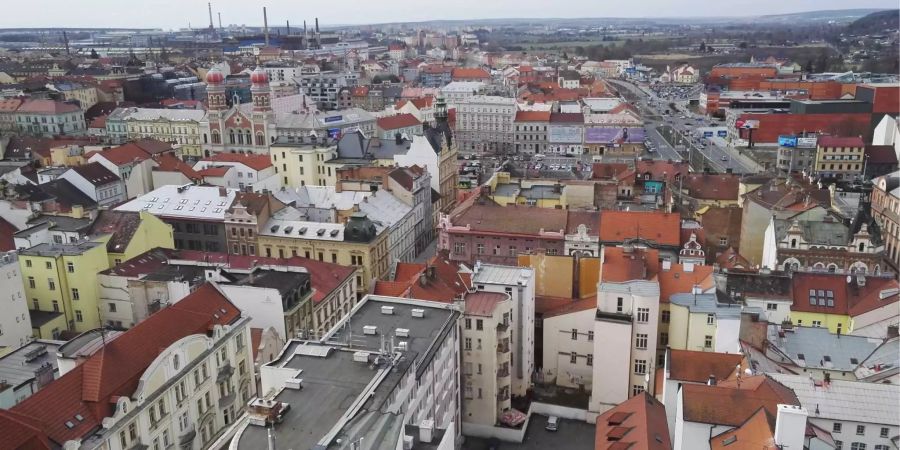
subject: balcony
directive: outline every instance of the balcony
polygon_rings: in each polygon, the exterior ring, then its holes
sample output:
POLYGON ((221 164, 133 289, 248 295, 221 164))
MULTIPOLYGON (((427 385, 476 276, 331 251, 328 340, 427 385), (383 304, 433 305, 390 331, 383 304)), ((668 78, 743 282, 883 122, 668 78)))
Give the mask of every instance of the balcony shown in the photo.
POLYGON ((183 446, 192 442, 197 433, 193 423, 189 423, 186 428, 180 431, 178 435, 178 441, 181 446, 183 446))
POLYGON ((510 400, 510 394, 508 389, 504 389, 497 395, 498 399, 498 401, 506 401, 510 400))
POLYGON ((234 372, 233 366, 231 366, 230 362, 226 362, 226 364, 222 366, 218 369, 217 382, 221 382, 229 379, 234 372))
POLYGON ((503 323, 499 323, 496 328, 497 330, 497 334, 500 335, 505 335, 508 331, 509 327, 508 324, 503 323))
POLYGON ((231 405, 234 401, 236 397, 235 391, 233 391, 228 394, 222 397, 220 397, 218 403, 220 408, 225 408, 231 405))
POLYGON ((503 339, 498 343, 497 348, 497 353, 504 354, 510 352, 510 348, 509 339, 507 339, 509 338, 503 339))
POLYGON ((508 366, 506 366, 498 370, 497 375, 498 378, 504 378, 509 377, 510 374, 508 366))

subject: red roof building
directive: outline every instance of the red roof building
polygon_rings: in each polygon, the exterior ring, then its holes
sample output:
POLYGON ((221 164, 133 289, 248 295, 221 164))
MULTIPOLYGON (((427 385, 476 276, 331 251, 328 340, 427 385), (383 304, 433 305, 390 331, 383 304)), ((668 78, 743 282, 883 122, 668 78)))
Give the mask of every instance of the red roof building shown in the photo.
POLYGON ((421 126, 421 122, 412 114, 399 114, 380 118, 376 122, 379 129, 386 131, 398 130, 411 127, 421 126))
POLYGON ((488 72, 480 68, 475 68, 457 67, 452 69, 451 75, 452 81, 489 81, 491 76, 488 72))
POLYGON ((630 449, 653 450, 664 450, 671 449, 672 445, 668 430, 665 406, 647 393, 643 392, 612 408, 596 418, 595 450, 625 450, 630 449))
POLYGON ((669 213, 653 211, 604 211, 600 217, 600 239, 602 243, 620 243, 633 239, 638 239, 661 246, 680 247, 680 215, 673 213, 669 213))
POLYGON ((242 319, 242 313, 213 284, 205 284, 178 302, 161 310, 106 344, 74 368, 9 410, 0 410, 0 434, 3 438, 3 445, 10 444, 8 437, 12 436, 17 444, 28 444, 35 448, 49 448, 48 441, 56 448, 71 440, 83 440, 100 431, 104 419, 114 414, 119 397, 132 397, 139 389, 142 376, 159 354, 180 339, 194 334, 209 335, 215 325, 235 325, 242 319))
POLYGON ((271 158, 267 155, 255 154, 229 153, 221 152, 201 160, 204 161, 208 161, 226 163, 237 163, 242 164, 251 169, 258 171, 264 170, 272 166, 271 158))

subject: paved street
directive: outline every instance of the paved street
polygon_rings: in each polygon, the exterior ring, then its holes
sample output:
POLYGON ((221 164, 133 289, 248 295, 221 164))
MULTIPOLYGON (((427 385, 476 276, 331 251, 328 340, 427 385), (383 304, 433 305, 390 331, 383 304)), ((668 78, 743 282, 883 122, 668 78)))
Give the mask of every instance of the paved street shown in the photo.
MULTIPOLYGON (((612 80, 612 84, 620 89, 626 97, 632 99, 644 118, 648 137, 657 150, 649 155, 655 159, 679 161, 683 159, 675 148, 659 132, 672 128, 674 135, 670 140, 689 153, 696 152, 708 159, 706 163, 711 170, 722 173, 729 169, 735 173, 755 173, 760 170, 759 166, 749 158, 740 154, 721 139, 708 140, 698 136, 697 127, 720 126, 718 122, 712 121, 707 117, 692 113, 687 106, 688 99, 672 100, 657 97, 653 91, 624 81, 612 80), (672 111, 670 103, 674 103, 678 109, 672 111), (660 121, 654 118, 660 116, 660 121)), ((699 156, 692 156, 692 167, 696 172, 704 168, 698 166, 699 156)))

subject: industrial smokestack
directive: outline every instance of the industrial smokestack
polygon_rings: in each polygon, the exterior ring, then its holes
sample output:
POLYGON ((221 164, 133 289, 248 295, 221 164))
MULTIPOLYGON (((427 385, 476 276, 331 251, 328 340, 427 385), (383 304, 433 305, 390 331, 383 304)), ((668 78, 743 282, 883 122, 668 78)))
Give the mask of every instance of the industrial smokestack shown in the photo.
POLYGON ((267 14, 266 7, 263 7, 264 22, 264 26, 265 44, 268 48, 269 44, 269 33, 267 23, 267 14))
POLYGON ((209 26, 210 30, 214 29, 213 16, 211 5, 211 2, 208 3, 209 19, 209 26))
POLYGON ((315 19, 315 30, 317 37, 319 33, 320 32, 319 28, 319 24, 317 16, 315 19))
POLYGON ((218 12, 218 22, 220 30, 223 30, 221 18, 221 14, 222 13, 218 12))
POLYGON ((290 23, 288 19, 286 22, 287 34, 286 32, 287 36, 290 36, 290 23))
POLYGON ((305 19, 303 22, 303 40, 304 48, 307 49, 309 48, 308 41, 307 25, 305 19))

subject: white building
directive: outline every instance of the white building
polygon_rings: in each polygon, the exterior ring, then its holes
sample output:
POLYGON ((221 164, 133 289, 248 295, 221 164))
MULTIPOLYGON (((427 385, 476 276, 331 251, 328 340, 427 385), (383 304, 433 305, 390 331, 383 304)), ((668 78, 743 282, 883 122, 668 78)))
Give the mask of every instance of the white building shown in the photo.
POLYGON ((898 421, 897 407, 900 403, 900 386, 890 384, 837 380, 826 382, 813 382, 805 375, 773 374, 768 375, 795 392, 801 405, 808 410, 810 423, 830 432, 835 442, 835 448, 857 450, 873 449, 878 450, 887 450, 894 447, 900 428, 898 421))
POLYGON ((457 307, 449 304, 369 295, 354 307, 350 315, 341 321, 319 341, 291 340, 278 357, 261 368, 262 398, 250 404, 249 420, 235 425, 230 445, 232 449, 258 449, 267 447, 269 427, 280 448, 363 448, 371 443, 396 448, 409 448, 415 443, 429 444, 441 449, 454 448, 460 435, 459 372, 460 345, 457 307))
POLYGON ((4 253, 0 253, 0 300, 0 304, 3 312, 0 316, 0 354, 20 347, 32 340, 32 334, 31 321, 21 273, 16 252, 11 251, 4 253))
POLYGON ((0 389, 0 410, 10 409, 49 384, 59 376, 58 360, 56 353, 59 347, 66 342, 62 341, 36 339, 25 344, 0 356, 0 371, 3 375, 5 382, 0 389))
POLYGON ((575 301, 562 307, 544 313, 542 319, 543 341, 543 360, 541 366, 541 377, 544 383, 552 383, 562 387, 575 388, 590 392, 593 387, 594 356, 595 352, 594 330, 596 310, 596 298, 589 298, 575 301))
POLYGON ((251 192, 275 192, 282 187, 281 177, 278 177, 269 155, 240 154, 236 153, 218 153, 197 162, 194 166, 194 170, 201 171, 213 167, 230 167, 234 169, 235 186, 223 186, 251 192))
POLYGON ((494 292, 477 292, 466 295, 464 302, 465 308, 461 321, 463 348, 461 356, 463 368, 463 422, 487 426, 492 426, 500 422, 501 414, 512 409, 511 396, 512 385, 511 376, 514 371, 511 367, 513 360, 511 353, 512 347, 510 327, 513 323, 513 303, 509 294, 494 292))
POLYGON ((874 130, 872 140, 872 145, 893 145, 898 158, 900 160, 900 116, 896 116, 884 115, 874 130))
POLYGON ((513 142, 513 122, 517 108, 516 99, 496 96, 477 95, 469 97, 456 103, 456 129, 454 134, 457 139, 459 150, 463 152, 490 153, 507 153, 512 150, 513 142))
POLYGON ((99 206, 112 205, 126 201, 126 192, 125 185, 121 178, 99 163, 95 162, 73 167, 62 173, 59 178, 67 180, 77 189, 95 201, 99 206))
POLYGON ((476 290, 488 292, 502 292, 510 295, 512 300, 511 335, 512 354, 511 373, 513 396, 525 396, 527 390, 532 387, 532 376, 534 372, 535 316, 535 281, 533 269, 518 267, 476 263, 473 269, 472 281, 476 290))
POLYGON ((448 105, 452 107, 457 105, 470 97, 479 95, 483 95, 486 89, 486 83, 478 81, 453 81, 440 88, 440 93, 446 101, 448 105))
POLYGON ((719 353, 736 353, 740 351, 740 329, 742 305, 738 303, 731 304, 719 303, 716 294, 704 294, 696 287, 696 293, 688 294, 676 294, 670 297, 670 303, 669 346, 674 349, 700 351, 713 351, 719 353))
MULTIPOLYGON (((177 304, 163 309, 132 330, 111 337, 101 346, 96 335, 70 341, 64 353, 80 353, 84 361, 15 407, 13 411, 42 426, 27 429, 25 439, 47 439, 55 446, 70 448, 124 450, 143 445, 153 448, 207 449, 220 433, 244 414, 243 405, 255 395, 253 364, 249 320, 212 284, 206 284, 177 304), (86 412, 99 405, 111 413, 92 414, 86 412), (60 417, 68 417, 66 426, 49 426, 60 417), (60 398, 74 399, 60 404, 60 398), (150 345, 154 351, 144 351, 150 345)), ((7 422, 0 426, 0 436, 14 436, 10 430, 2 428, 7 422)), ((5 441, 16 448, 19 443, 5 441)))

